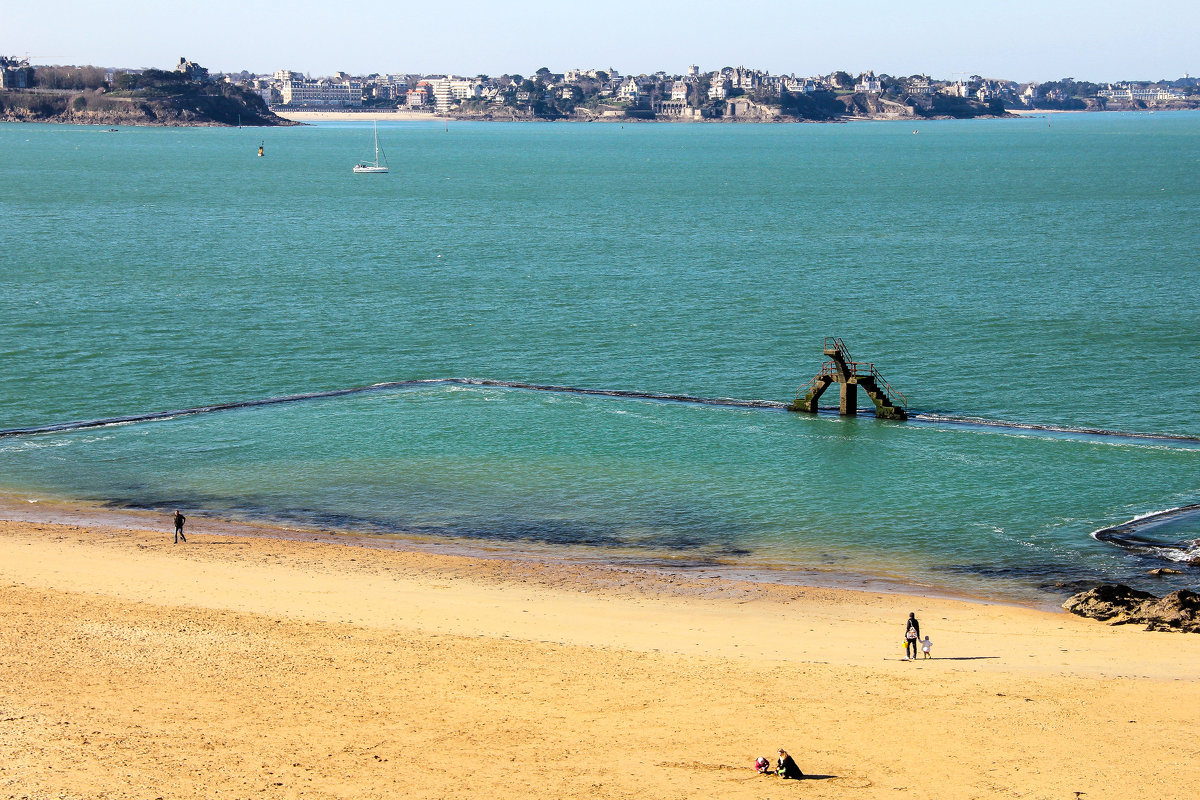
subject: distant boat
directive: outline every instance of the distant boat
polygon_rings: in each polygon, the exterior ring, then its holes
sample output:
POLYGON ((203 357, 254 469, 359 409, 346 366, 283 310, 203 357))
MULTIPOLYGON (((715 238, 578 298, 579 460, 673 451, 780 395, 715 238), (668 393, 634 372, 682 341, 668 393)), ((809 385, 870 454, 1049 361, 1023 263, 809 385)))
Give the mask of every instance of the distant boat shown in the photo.
POLYGON ((374 135, 375 157, 374 162, 361 161, 353 166, 353 173, 376 174, 388 173, 389 169, 387 165, 386 158, 378 142, 377 122, 374 123, 374 135), (382 165, 381 158, 383 159, 382 165))

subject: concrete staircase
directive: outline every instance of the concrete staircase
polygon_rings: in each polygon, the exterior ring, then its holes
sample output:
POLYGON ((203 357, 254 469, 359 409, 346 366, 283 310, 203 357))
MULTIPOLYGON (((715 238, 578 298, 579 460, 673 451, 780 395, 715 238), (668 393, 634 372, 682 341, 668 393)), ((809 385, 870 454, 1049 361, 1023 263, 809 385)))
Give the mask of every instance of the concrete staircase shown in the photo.
POLYGON ((903 394, 892 388, 871 363, 854 361, 840 338, 828 337, 824 341, 823 351, 828 360, 823 364, 820 372, 797 392, 796 399, 789 407, 791 411, 814 413, 818 412, 818 400, 828 387, 835 383, 840 384, 839 413, 846 416, 857 415, 857 390, 860 385, 875 405, 877 419, 902 420, 907 418, 907 402, 903 394))

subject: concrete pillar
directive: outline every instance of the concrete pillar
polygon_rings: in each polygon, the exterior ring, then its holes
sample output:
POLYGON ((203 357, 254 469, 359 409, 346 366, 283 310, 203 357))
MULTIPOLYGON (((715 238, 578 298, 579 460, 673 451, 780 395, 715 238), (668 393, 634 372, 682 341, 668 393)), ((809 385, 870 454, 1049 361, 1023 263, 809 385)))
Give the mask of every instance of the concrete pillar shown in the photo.
POLYGON ((840 398, 839 413, 844 416, 853 416, 857 414, 857 383, 842 382, 840 385, 840 398))

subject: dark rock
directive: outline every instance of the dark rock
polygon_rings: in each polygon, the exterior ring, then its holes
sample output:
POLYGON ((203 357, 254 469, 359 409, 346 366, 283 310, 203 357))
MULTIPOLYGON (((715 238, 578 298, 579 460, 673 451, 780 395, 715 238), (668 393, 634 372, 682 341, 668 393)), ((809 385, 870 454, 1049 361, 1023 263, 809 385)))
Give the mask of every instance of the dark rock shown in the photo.
POLYGON ((1180 590, 1171 593, 1159 600, 1146 603, 1141 610, 1142 621, 1147 622, 1147 630, 1176 630, 1200 633, 1200 595, 1187 590, 1180 590))
POLYGON ((1136 590, 1124 585, 1101 585, 1073 596, 1062 604, 1064 609, 1077 615, 1105 621, 1112 625, 1127 624, 1146 624, 1146 630, 1157 631, 1179 631, 1200 633, 1200 595, 1187 590, 1173 592, 1160 599, 1150 593, 1136 590))
POLYGON ((1159 577, 1170 574, 1183 574, 1178 570, 1165 567, 1150 569, 1146 574, 1150 576, 1159 577))
POLYGON ((1080 616, 1112 622, 1112 624, 1123 624, 1133 620, 1125 619, 1131 614, 1139 610, 1146 601, 1157 600, 1156 596, 1148 592, 1137 590, 1122 584, 1103 584, 1092 589, 1076 594, 1061 605, 1065 610, 1080 616))

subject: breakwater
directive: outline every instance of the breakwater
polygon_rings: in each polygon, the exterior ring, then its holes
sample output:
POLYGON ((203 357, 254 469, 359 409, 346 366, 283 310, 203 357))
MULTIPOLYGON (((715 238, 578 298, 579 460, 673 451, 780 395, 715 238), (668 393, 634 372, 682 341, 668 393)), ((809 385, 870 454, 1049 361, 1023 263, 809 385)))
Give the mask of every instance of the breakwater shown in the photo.
MULTIPOLYGON (((444 378, 399 380, 345 388, 267 397, 169 410, 136 413, 83 420, 64 421, 0 429, 0 438, 71 431, 167 420, 196 415, 211 414, 260 407, 309 402, 372 393, 440 386, 457 386, 506 389, 545 393, 775 411, 787 410, 788 403, 773 400, 699 396, 687 394, 532 383, 494 379, 450 377, 444 378)), ((911 414, 910 423, 1013 432, 1059 437, 1114 439, 1132 442, 1200 444, 1200 437, 1165 433, 1142 433, 1090 427, 1081 427, 989 419, 968 416, 916 411, 911 414)), ((838 407, 821 407, 822 413, 838 413, 838 407)), ((863 415, 870 416, 874 409, 862 408, 863 415)))

